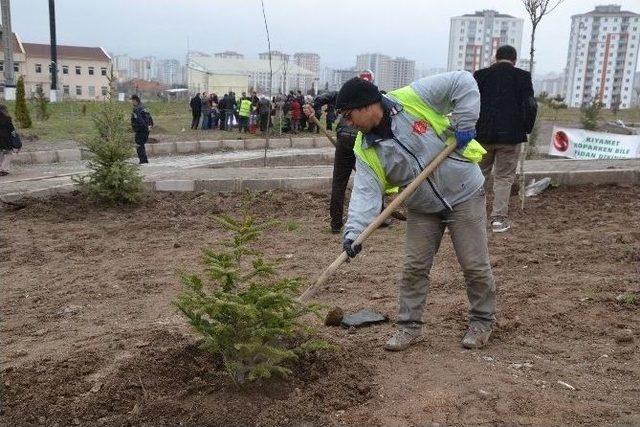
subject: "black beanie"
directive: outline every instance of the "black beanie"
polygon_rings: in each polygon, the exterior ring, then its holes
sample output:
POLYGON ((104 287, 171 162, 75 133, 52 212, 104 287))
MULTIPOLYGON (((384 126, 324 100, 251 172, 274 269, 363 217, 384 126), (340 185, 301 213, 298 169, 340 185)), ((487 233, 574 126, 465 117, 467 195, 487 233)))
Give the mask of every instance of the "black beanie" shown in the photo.
POLYGON ((337 111, 362 108, 378 102, 383 98, 376 85, 368 81, 357 77, 355 77, 344 83, 337 96, 336 107, 337 111))

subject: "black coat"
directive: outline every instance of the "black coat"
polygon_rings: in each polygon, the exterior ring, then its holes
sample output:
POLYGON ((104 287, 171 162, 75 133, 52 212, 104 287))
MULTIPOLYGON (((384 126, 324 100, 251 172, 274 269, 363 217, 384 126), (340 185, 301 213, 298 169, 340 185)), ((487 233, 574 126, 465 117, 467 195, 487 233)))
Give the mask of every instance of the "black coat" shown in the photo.
POLYGON ((481 99, 481 107, 480 116, 476 126, 477 140, 482 144, 516 144, 527 141, 527 133, 531 133, 537 112, 537 108, 532 85, 531 74, 506 62, 498 62, 490 67, 479 70, 473 73, 479 88, 481 99))
POLYGON ((11 118, 0 113, 0 150, 10 150, 13 148, 11 142, 11 134, 15 129, 13 124, 11 118))
POLYGON ((193 113, 199 114, 200 113, 202 109, 202 105, 201 100, 199 96, 195 96, 191 99, 190 103, 190 107, 193 113))

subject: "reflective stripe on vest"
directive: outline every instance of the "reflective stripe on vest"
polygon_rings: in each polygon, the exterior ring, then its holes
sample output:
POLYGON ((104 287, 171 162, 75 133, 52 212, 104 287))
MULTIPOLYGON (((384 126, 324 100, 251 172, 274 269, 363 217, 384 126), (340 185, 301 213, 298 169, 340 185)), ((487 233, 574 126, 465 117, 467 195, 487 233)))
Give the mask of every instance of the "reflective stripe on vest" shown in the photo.
POLYGON ((240 103, 239 115, 243 117, 248 117, 250 116, 251 108, 251 101, 246 99, 242 99, 240 103))
POLYGON ((382 185, 386 194, 396 194, 400 189, 391 185, 388 181, 386 175, 376 151, 373 147, 362 149, 362 142, 363 134, 358 131, 354 145, 354 154, 364 163, 370 167, 382 185))
MULTIPOLYGON (((449 132, 450 124, 449 119, 428 106, 410 86, 406 86, 389 93, 395 100, 401 104, 406 112, 413 117, 418 119, 427 121, 438 136, 447 135, 446 144, 456 144, 455 136, 449 132)), ((363 134, 359 131, 354 144, 354 153, 360 160, 371 168, 382 185, 386 194, 393 194, 398 192, 398 188, 389 183, 375 148, 371 147, 365 148, 362 147, 363 134)), ((474 163, 479 163, 486 151, 474 138, 467 146, 462 154, 466 158, 474 163)))
MULTIPOLYGON (((424 102, 411 86, 404 87, 388 93, 401 104, 406 112, 417 119, 426 120, 440 138, 445 133, 447 145, 456 143, 455 137, 447 132, 450 127, 450 122, 448 118, 436 111, 424 102)), ((474 163, 478 163, 482 160, 482 156, 487 152, 474 138, 465 148, 461 154, 464 157, 474 163)))

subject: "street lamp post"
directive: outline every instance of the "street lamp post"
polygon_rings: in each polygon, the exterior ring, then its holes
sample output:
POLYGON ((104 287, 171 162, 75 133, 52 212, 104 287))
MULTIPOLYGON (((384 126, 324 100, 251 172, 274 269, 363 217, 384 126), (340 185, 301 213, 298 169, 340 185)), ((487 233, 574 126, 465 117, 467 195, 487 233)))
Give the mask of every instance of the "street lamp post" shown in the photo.
POLYGON ((13 43, 13 38, 11 26, 10 4, 10 0, 0 0, 1 13, 2 17, 2 40, 4 47, 4 76, 5 80, 4 89, 4 100, 15 100, 16 96, 16 89, 14 79, 13 43))
POLYGON ((50 44, 51 60, 50 65, 51 79, 50 98, 50 102, 57 102, 57 50, 56 36, 55 15, 55 0, 49 0, 49 11, 50 33, 50 44))

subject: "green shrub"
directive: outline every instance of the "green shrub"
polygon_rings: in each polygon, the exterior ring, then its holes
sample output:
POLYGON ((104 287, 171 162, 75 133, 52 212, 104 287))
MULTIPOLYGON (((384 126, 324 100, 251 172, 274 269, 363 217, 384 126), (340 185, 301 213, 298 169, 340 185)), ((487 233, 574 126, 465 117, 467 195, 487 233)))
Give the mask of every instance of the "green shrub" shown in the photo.
POLYGON ((43 121, 49 119, 48 106, 48 101, 45 96, 43 91, 42 86, 37 86, 36 93, 36 107, 37 119, 43 121))
POLYGON ((123 203, 134 203, 139 201, 144 190, 142 176, 139 170, 139 166, 128 161, 135 153, 128 130, 124 110, 115 102, 112 90, 110 98, 102 104, 98 113, 94 115, 93 120, 97 135, 81 144, 93 155, 87 164, 91 172, 86 175, 73 178, 80 188, 90 199, 110 204, 123 203))
POLYGON ((226 230, 233 232, 233 238, 220 242, 223 247, 220 251, 204 250, 203 262, 210 282, 209 290, 205 289, 205 282, 197 275, 180 274, 185 289, 173 302, 197 333, 205 337, 201 347, 222 359, 225 369, 237 384, 267 378, 274 375, 286 376, 291 373, 290 366, 303 354, 328 347, 328 343, 313 338, 313 331, 300 325, 300 318, 310 313, 317 313, 320 306, 301 303, 295 300, 300 283, 298 279, 286 278, 276 278, 277 261, 266 260, 261 253, 251 247, 251 243, 274 222, 257 224, 248 216, 239 222, 226 216, 218 216, 214 219, 226 230))
POLYGON ((24 77, 20 76, 17 81, 16 90, 15 116, 21 128, 26 129, 32 127, 32 122, 27 105, 26 101, 24 81, 24 77))
POLYGON ((600 115, 602 104, 598 100, 594 99, 592 102, 585 106, 581 110, 582 114, 581 118, 581 122, 584 128, 588 130, 598 130, 598 122, 600 115))

